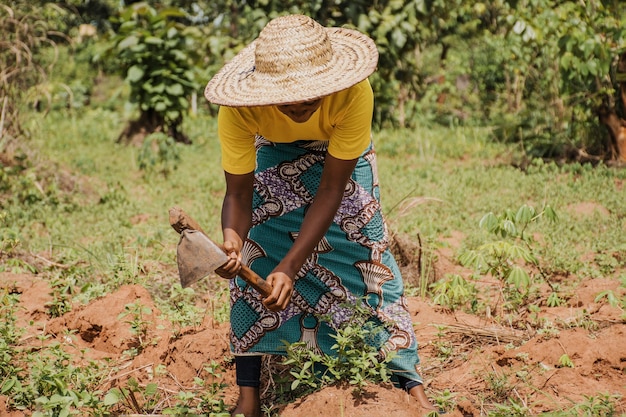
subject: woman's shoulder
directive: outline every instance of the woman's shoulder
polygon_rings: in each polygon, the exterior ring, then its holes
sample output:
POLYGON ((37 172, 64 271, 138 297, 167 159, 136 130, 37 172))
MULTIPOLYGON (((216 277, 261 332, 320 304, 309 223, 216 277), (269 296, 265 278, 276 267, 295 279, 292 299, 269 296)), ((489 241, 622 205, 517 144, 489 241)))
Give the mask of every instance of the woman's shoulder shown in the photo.
POLYGON ((331 95, 332 98, 336 100, 351 100, 356 97, 360 97, 369 95, 373 95, 373 91, 368 79, 366 79, 344 90, 338 92, 331 95))

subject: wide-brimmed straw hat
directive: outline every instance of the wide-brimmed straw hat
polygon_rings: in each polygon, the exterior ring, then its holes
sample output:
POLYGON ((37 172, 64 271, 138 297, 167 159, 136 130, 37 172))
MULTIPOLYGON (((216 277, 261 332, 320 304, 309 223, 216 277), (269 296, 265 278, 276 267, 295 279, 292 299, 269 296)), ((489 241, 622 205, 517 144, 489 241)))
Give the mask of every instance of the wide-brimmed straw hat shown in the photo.
POLYGON ((271 20, 252 43, 243 49, 210 80, 205 89, 205 96, 208 101, 224 106, 239 107, 290 104, 314 100, 348 88, 367 78, 376 68, 378 60, 378 53, 375 43, 367 36, 355 30, 334 27, 326 28, 307 16, 301 15, 288 15, 271 20))

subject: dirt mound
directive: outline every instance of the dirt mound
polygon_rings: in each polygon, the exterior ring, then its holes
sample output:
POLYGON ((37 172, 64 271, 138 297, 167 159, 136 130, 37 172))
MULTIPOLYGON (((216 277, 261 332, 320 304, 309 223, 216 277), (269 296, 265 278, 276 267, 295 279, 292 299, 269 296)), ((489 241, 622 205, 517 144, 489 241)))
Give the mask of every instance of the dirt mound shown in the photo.
MULTIPOLYGON (((566 306, 550 308, 542 306, 528 321, 534 323, 525 330, 516 329, 483 317, 441 309, 424 300, 411 296, 408 301, 420 344, 420 354, 427 393, 448 408, 448 416, 484 416, 484 403, 505 403, 512 399, 536 412, 566 409, 607 395, 614 399, 618 413, 626 412, 624 376, 626 372, 626 328, 620 308, 596 299, 598 292, 610 290, 623 297, 623 290, 615 280, 594 279, 585 282, 572 294, 566 306)), ((173 338, 172 324, 164 319, 147 290, 137 285, 125 286, 87 305, 74 305, 71 311, 51 320, 46 313, 52 300, 49 284, 33 275, 0 274, 0 288, 21 295, 18 322, 27 332, 22 339, 23 347, 41 345, 41 334, 48 335, 47 343, 60 343, 80 363, 92 360, 108 360, 114 369, 98 388, 104 391, 116 386, 123 386, 130 377, 142 384, 155 381, 165 393, 192 389, 195 377, 224 386, 223 399, 227 404, 234 404, 237 392, 234 382, 234 369, 228 343, 229 324, 216 322, 208 316, 200 326, 184 329, 173 338), (222 371, 218 372, 208 364, 217 364, 222 371), (133 320, 139 311, 142 320, 133 320)), ((359 395, 349 387, 329 387, 278 409, 282 417, 309 417, 335 415, 350 417, 382 416, 411 417, 426 414, 403 391, 387 386, 369 386, 359 395)), ((0 415, 18 416, 9 412, 0 400, 0 415)))
POLYGON ((301 399, 289 405, 281 411, 280 417, 324 417, 333 416, 356 417, 380 417, 384 416, 403 417, 420 417, 424 415, 424 411, 413 398, 404 392, 391 386, 379 386, 369 385, 360 392, 355 391, 353 387, 348 386, 336 387, 328 387, 301 399))

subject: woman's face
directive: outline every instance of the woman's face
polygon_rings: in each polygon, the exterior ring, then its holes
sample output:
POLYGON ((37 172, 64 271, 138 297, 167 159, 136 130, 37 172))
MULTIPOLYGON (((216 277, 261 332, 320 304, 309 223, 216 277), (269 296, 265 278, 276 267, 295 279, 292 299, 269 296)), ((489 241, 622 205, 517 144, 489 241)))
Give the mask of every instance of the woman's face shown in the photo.
POLYGON ((322 98, 306 102, 287 105, 277 105, 278 110, 284 114, 297 123, 303 123, 309 120, 310 118, 320 106, 322 102, 322 98))

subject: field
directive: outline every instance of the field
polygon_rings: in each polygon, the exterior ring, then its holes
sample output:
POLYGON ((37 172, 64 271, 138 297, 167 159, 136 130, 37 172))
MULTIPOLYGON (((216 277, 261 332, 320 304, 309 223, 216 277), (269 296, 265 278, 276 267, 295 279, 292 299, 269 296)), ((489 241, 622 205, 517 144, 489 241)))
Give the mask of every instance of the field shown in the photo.
MULTIPOLYGON (((427 395, 451 416, 626 416, 626 174, 624 168, 523 160, 512 145, 491 142, 489 129, 419 125, 416 129, 376 132, 383 203, 406 285, 407 304, 414 320, 427 395)), ((142 147, 118 144, 114 141, 130 113, 104 105, 76 111, 59 110, 29 116, 28 164, 19 168, 18 182, 2 189, 0 273, 3 321, 4 351, 14 356, 3 359, 0 415, 10 417, 29 415, 37 408, 45 415, 56 415, 75 393, 98 393, 113 414, 189 414, 213 410, 211 416, 224 416, 236 399, 232 358, 228 349, 228 298, 226 282, 213 276, 184 292, 180 287, 175 261, 177 235, 168 225, 167 210, 177 204, 195 217, 212 237, 219 238, 219 210, 223 188, 214 120, 203 114, 190 117, 185 126, 194 144, 172 146, 160 152, 158 139, 142 147), (23 409, 14 408, 39 395, 38 407, 23 409), (11 362, 28 371, 10 369, 11 362), (115 387, 126 395, 110 395, 115 387)), ((402 392, 386 385, 370 384, 359 392, 346 385, 329 386, 300 397, 289 394, 289 373, 279 358, 266 358, 263 391, 264 413, 268 416, 293 417, 338 416, 420 416, 426 414, 402 392)), ((83 401, 83 416, 96 408, 83 401)))

